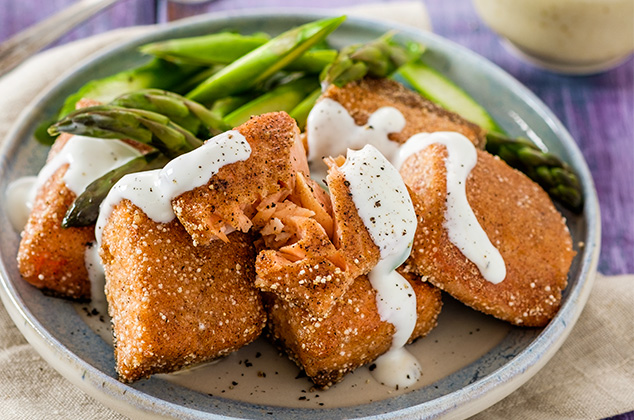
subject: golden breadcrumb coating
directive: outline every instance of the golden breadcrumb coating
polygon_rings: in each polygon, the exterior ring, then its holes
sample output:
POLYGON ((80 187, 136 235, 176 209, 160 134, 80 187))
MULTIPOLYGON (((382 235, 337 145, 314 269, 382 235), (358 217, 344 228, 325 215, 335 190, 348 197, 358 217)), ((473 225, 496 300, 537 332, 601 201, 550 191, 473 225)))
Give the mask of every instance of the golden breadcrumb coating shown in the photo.
MULTIPOLYGON (((337 303, 329 315, 322 318, 312 316, 302 309, 271 294, 265 295, 265 301, 269 315, 268 333, 273 342, 281 348, 302 368, 317 387, 326 388, 342 380, 345 375, 358 367, 371 362, 390 348, 395 329, 393 325, 380 319, 376 303, 376 293, 365 275, 355 280, 346 293, 337 303)), ((442 304, 440 290, 409 274, 405 275, 416 294, 418 319, 409 342, 425 335, 435 327, 442 304)))
POLYGON ((284 112, 275 112, 252 117, 249 121, 236 128, 250 144, 252 152, 247 160, 224 166, 210 180, 207 184, 184 193, 172 201, 174 212, 197 244, 207 244, 217 238, 226 240, 224 232, 227 226, 246 233, 252 226, 250 218, 254 215, 257 204, 264 198, 285 188, 293 188, 296 172, 308 174, 308 167, 305 151, 299 135, 299 130, 294 119, 284 112))
POLYGON ((405 118, 406 124, 404 129, 399 133, 390 133, 389 138, 400 143, 404 143, 415 134, 426 132, 449 131, 456 131, 466 136, 479 148, 484 148, 486 133, 482 128, 464 119, 457 114, 446 110, 436 105, 397 82, 389 79, 365 78, 359 81, 349 83, 342 87, 331 85, 320 98, 329 98, 338 102, 346 109, 354 119, 357 125, 365 125, 368 121, 370 115, 380 108, 390 106, 399 110, 405 118))
MULTIPOLYGON (((68 209, 76 198, 75 194, 66 187, 63 178, 68 168, 68 163, 60 167, 44 184, 38 192, 34 201, 32 210, 23 231, 17 257, 19 271, 26 281, 52 295, 77 300, 90 300, 91 287, 85 263, 86 248, 94 239, 94 227, 62 228, 62 221, 68 209)), ((57 139, 56 144, 65 144, 71 135, 62 135, 57 139)))
MULTIPOLYGON (((280 229, 293 232, 289 243, 279 248, 262 250, 258 255, 256 269, 258 276, 255 284, 262 290, 275 293, 279 297, 305 309, 314 317, 326 316, 356 278, 369 272, 378 262, 380 254, 358 213, 338 164, 333 159, 328 159, 329 171, 328 178, 329 198, 317 183, 299 176, 296 186, 302 186, 300 195, 296 193, 286 197, 286 201, 279 202, 266 213, 268 219, 279 220, 280 229), (320 208, 332 213, 313 218, 316 213, 293 203, 300 202, 311 209, 320 208), (282 208, 285 215, 276 217, 282 208), (317 221, 324 220, 324 226, 317 221), (324 202, 323 206, 315 204, 324 202)), ((253 223, 259 225, 258 219, 259 212, 253 223)), ((343 164, 344 159, 340 158, 339 164, 343 164)))
POLYGON ((346 259, 349 275, 354 279, 361 275, 367 274, 378 262, 380 258, 380 250, 371 237, 363 221, 359 215, 348 186, 348 182, 339 168, 345 163, 345 158, 340 156, 335 159, 327 157, 324 161, 328 167, 327 181, 331 196, 335 227, 333 242, 337 248, 341 250, 346 259))
POLYGON ((495 284, 484 279, 475 264, 470 261, 450 242, 444 225, 447 189, 445 160, 448 153, 443 145, 432 145, 407 159, 400 171, 411 192, 418 220, 418 226, 412 251, 407 267, 469 306, 519 326, 543 326, 555 315, 560 305, 562 290, 566 287, 568 270, 575 253, 572 248, 572 240, 564 219, 541 188, 522 173, 513 169, 500 159, 482 151, 478 151, 478 161, 467 180, 467 197, 477 219, 493 245, 498 249, 505 262, 507 274, 502 282, 495 284))
POLYGON ((177 219, 167 224, 156 223, 127 199, 116 205, 104 229, 100 253, 106 272, 106 292, 115 340, 116 367, 121 381, 130 382, 157 373, 171 372, 188 365, 205 362, 234 351, 257 338, 263 329, 266 317, 258 290, 253 285, 255 252, 251 235, 238 232, 231 233, 229 242, 215 241, 208 245, 194 246, 189 236, 177 219))
MULTIPOLYGON (((54 296, 82 301, 91 300, 91 287, 85 263, 86 249, 95 241, 94 226, 62 228, 62 221, 66 213, 76 198, 76 194, 67 188, 63 179, 69 165, 64 163, 44 184, 37 193, 33 204, 33 208, 23 231, 17 258, 20 272, 23 278, 31 284, 54 296)), ((50 150, 47 159, 49 161, 60 152, 73 135, 62 133, 55 141, 50 150)), ((94 100, 83 99, 77 102, 77 109, 100 104, 94 100)), ((147 152, 151 148, 136 142, 124 140, 129 144, 142 152, 147 152)))
POLYGON ((256 264, 257 279, 255 285, 262 290, 274 293, 283 299, 292 302, 306 310, 314 316, 324 316, 330 311, 334 304, 346 291, 352 281, 347 273, 345 260, 341 254, 334 246, 326 234, 322 226, 313 219, 308 217, 297 217, 288 222, 287 226, 292 225, 300 237, 298 241, 277 250, 269 249, 262 250, 258 254, 256 264))

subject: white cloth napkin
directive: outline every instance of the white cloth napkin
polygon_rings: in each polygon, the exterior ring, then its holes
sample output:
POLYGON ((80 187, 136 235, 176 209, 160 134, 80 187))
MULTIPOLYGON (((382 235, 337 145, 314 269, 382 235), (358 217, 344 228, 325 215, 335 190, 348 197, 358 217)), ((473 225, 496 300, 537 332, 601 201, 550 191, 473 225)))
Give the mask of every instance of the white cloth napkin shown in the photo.
MULTIPOLYGON (((537 375, 508 397, 474 418, 479 419, 563 419, 600 418, 634 410, 634 275, 613 277, 599 276, 586 307, 573 331, 560 350, 537 375)), ((21 335, 4 308, 0 304, 0 418, 9 419, 120 419, 124 417, 91 398, 68 382, 43 360, 21 335)), ((106 46, 147 31, 147 26, 114 31, 49 50, 34 57, 0 80, 0 142, 3 139, 20 112, 33 97, 68 69, 68 63, 76 62, 106 46)), ((389 19, 425 29, 429 28, 429 20, 421 2, 403 2, 368 6, 347 11, 353 14, 389 19)))

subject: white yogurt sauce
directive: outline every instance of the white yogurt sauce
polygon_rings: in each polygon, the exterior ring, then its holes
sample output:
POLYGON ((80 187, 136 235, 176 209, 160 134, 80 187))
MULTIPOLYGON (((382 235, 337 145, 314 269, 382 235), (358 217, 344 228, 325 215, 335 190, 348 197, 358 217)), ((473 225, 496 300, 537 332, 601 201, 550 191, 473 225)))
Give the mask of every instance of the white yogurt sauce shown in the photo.
POLYGON ((81 194, 90 183, 109 171, 118 167, 132 159, 141 155, 139 151, 123 141, 117 140, 106 140, 82 136, 72 136, 57 155, 44 166, 38 175, 37 186, 38 190, 62 165, 69 163, 69 167, 63 178, 64 182, 68 189, 77 195, 81 194))
POLYGON ((307 121, 308 160, 310 164, 311 177, 317 180, 325 179, 327 167, 320 159, 329 156, 334 157, 345 154, 348 149, 360 149, 367 144, 373 145, 384 155, 389 159, 396 153, 399 147, 399 143, 389 140, 388 134, 402 131, 405 126, 405 118, 395 107, 384 107, 377 110, 370 116, 366 125, 361 126, 357 125, 346 109, 339 103, 329 98, 325 98, 317 103, 310 112, 307 121))
POLYGON ((13 227, 16 231, 22 231, 27 222, 29 215, 32 210, 35 198, 37 178, 36 176, 29 176, 20 178, 12 182, 8 187, 5 196, 6 200, 8 217, 13 227))
POLYGON ((371 283, 376 292, 376 302, 381 319, 394 325, 395 331, 390 350, 375 361, 376 367, 372 372, 377 381, 392 387, 407 387, 415 383, 421 375, 421 369, 416 359, 403 348, 415 328, 417 316, 416 296, 406 279, 394 270, 409 257, 417 223, 413 205, 404 182, 395 167, 373 146, 367 145, 359 151, 348 150, 346 162, 340 169, 349 185, 349 189, 358 212, 374 242, 380 248, 380 260, 368 276, 371 283))
POLYGON ((99 311, 99 313, 106 314, 108 313, 107 306, 107 302, 105 294, 105 275, 104 268, 99 255, 99 248, 96 243, 92 242, 86 249, 85 256, 85 264, 91 285, 91 306, 99 311))
POLYGON ((79 196, 91 182, 113 169, 140 155, 140 152, 124 142, 117 140, 105 140, 83 136, 72 136, 60 151, 40 171, 37 177, 30 176, 21 178, 11 183, 7 191, 8 213, 13 226, 17 230, 22 230, 28 220, 37 192, 50 177, 64 164, 69 164, 63 180, 68 189, 79 196))
POLYGON ((167 223, 174 219, 175 215, 172 208, 172 200, 185 192, 206 184, 212 176, 218 172, 223 166, 248 159, 251 153, 251 148, 244 136, 237 131, 233 130, 218 135, 209 140, 197 149, 173 159, 162 169, 130 174, 123 177, 115 184, 100 207, 100 212, 96 227, 96 234, 97 242, 101 244, 101 234, 114 206, 124 199, 128 199, 154 221, 158 223, 167 223))
MULTIPOLYGON (((116 168, 136 157, 142 155, 139 151, 123 141, 112 139, 106 140, 83 136, 72 136, 64 146, 40 171, 37 177, 25 177, 12 182, 7 191, 7 196, 9 217, 15 230, 22 230, 26 224, 35 200, 36 193, 53 174, 64 164, 68 164, 68 168, 63 177, 66 187, 76 195, 80 195, 90 183, 111 170, 116 168)), ((91 284, 91 299, 94 305, 105 305, 103 270, 97 251, 97 247, 91 245, 86 247, 85 262, 91 284)))
POLYGON ((450 132, 438 132, 430 134, 424 133, 413 135, 401 148, 394 164, 398 169, 407 158, 433 144, 441 144, 447 148, 448 154, 445 162, 447 175, 447 206, 445 214, 445 225, 450 241, 471 261, 476 265, 484 278, 490 282, 496 284, 504 280, 506 273, 505 262, 497 249, 491 242, 479 223, 467 199, 466 192, 467 177, 477 162, 477 153, 475 147, 471 141, 460 133, 450 132))

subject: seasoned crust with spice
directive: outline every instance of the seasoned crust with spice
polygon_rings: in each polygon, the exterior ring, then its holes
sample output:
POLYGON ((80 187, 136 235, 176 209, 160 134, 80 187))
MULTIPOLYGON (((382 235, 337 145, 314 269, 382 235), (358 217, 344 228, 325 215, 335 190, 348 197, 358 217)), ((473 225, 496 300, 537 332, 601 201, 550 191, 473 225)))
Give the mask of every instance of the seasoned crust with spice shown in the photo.
POLYGON ((204 185, 182 194, 172 202, 175 213, 196 244, 207 244, 217 238, 226 240, 226 232, 233 230, 247 232, 252 226, 251 218, 255 213, 255 208, 264 198, 285 188, 293 189, 296 173, 308 174, 308 166, 305 152, 295 120, 284 112, 275 112, 253 117, 236 129, 250 144, 252 152, 248 159, 224 166, 204 185))
POLYGON ((368 273, 378 262, 380 258, 380 250, 373 240, 358 212, 349 189, 349 184, 340 168, 347 160, 342 156, 335 158, 326 158, 324 161, 328 167, 327 183, 331 194, 335 226, 333 241, 335 245, 345 256, 349 266, 349 272, 353 279, 368 273))
POLYGON ((522 173, 511 168, 503 161, 483 151, 477 151, 477 163, 467 180, 467 198, 477 219, 493 245, 498 249, 505 262, 507 275, 502 282, 495 284, 484 279, 475 264, 468 260, 455 245, 451 243, 444 225, 447 189, 445 160, 448 153, 443 145, 432 145, 407 159, 400 170, 406 185, 410 188, 418 222, 412 253, 406 264, 408 270, 415 272, 464 303, 476 309, 517 325, 526 326, 544 326, 556 313, 560 306, 561 294, 567 283, 567 274, 575 253, 572 248, 572 240, 564 219, 541 188, 522 173))
POLYGON ((346 109, 354 119, 357 125, 365 125, 368 121, 370 115, 380 108, 390 106, 399 110, 405 118, 406 124, 403 130, 398 133, 391 133, 388 138, 402 144, 415 134, 427 132, 428 133, 440 131, 456 131, 466 136, 479 148, 483 149, 486 141, 485 132, 481 127, 466 120, 457 114, 443 109, 397 82, 389 79, 365 78, 361 80, 349 83, 342 87, 338 87, 334 85, 329 86, 320 99, 329 98, 338 102, 346 109))
MULTIPOLYGON (((346 160, 341 156, 337 161, 330 159, 325 160, 330 168, 327 178, 330 196, 314 181, 299 175, 297 185, 300 189, 276 204, 270 213, 262 211, 254 219, 256 226, 260 224, 260 214, 267 214, 261 219, 270 220, 279 220, 280 231, 288 230, 293 233, 289 241, 282 246, 264 250, 258 254, 256 269, 258 276, 255 284, 264 291, 272 292, 280 297, 304 309, 314 317, 325 317, 356 278, 369 272, 378 262, 380 255, 379 249, 373 241, 357 211, 345 179, 339 167, 346 160), (316 213, 307 209, 323 208, 310 202, 323 203, 324 215, 315 218, 316 213), (302 206, 293 205, 298 201, 302 206)), ((266 235, 268 231, 262 228, 261 233, 266 235)))
MULTIPOLYGON (((19 271, 24 280, 41 289, 44 293, 59 297, 82 301, 88 301, 91 297, 91 287, 85 263, 86 248, 95 240, 94 227, 62 228, 62 220, 77 196, 64 184, 64 176, 70 165, 64 164, 43 184, 36 194, 31 212, 22 233, 17 258, 19 271)), ((73 135, 62 133, 54 142, 47 157, 47 163, 60 152, 73 135)), ((80 100, 77 105, 77 109, 98 104, 91 100, 80 100)))
MULTIPOLYGON (((327 317, 314 317, 302 309, 271 294, 265 295, 265 302, 269 314, 268 331, 269 336, 276 345, 286 352, 290 359, 305 371, 308 377, 320 388, 327 388, 342 380, 346 374, 363 365, 371 362, 390 348, 394 331, 393 325, 380 319, 376 303, 376 293, 366 276, 361 276, 355 280, 346 293, 337 303, 327 317)), ((408 342, 424 336, 435 327, 442 304, 440 290, 410 274, 404 274, 416 294, 418 316, 415 328, 408 342)))
MULTIPOLYGON (((86 248, 95 240, 94 227, 62 228, 62 221, 68 209, 77 196, 65 185, 63 177, 68 169, 68 163, 60 167, 43 185, 38 192, 34 201, 32 210, 23 231, 17 257, 19 271, 26 281, 52 295, 82 301, 91 299, 91 287, 85 263, 86 248)), ((49 153, 49 161, 72 136, 63 133, 56 141, 55 148, 49 153)))
MULTIPOLYGON (((36 195, 30 215, 23 231, 17 257, 20 273, 27 282, 41 289, 47 294, 74 300, 87 301, 91 299, 91 286, 85 262, 86 249, 95 242, 94 226, 62 228, 62 222, 66 213, 76 198, 75 194, 65 185, 64 178, 70 164, 64 164, 44 183, 36 195)), ((52 160, 74 135, 63 133, 57 137, 48 154, 47 162, 52 160)), ((123 140, 143 153, 149 151, 151 147, 129 140, 123 140)), ((94 100, 83 99, 77 102, 77 109, 100 104, 94 100)))
POLYGON ((229 235, 230 242, 214 241, 208 245, 194 246, 189 236, 177 219, 167 224, 156 223, 127 199, 116 205, 103 231, 100 253, 106 273, 106 292, 115 340, 115 353, 117 373, 122 381, 129 382, 157 373, 172 372, 185 366, 211 360, 236 350, 257 338, 263 329, 266 317, 259 292, 253 285, 255 252, 251 235, 238 232, 229 235))

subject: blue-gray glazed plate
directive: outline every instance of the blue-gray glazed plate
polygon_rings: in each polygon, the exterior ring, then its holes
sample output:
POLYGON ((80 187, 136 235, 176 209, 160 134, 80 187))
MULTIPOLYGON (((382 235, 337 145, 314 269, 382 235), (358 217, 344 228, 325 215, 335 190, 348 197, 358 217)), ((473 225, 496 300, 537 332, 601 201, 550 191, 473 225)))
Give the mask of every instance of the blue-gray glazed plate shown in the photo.
MULTIPOLYGON (((526 135, 570 163, 580 176, 585 196, 585 210, 580 216, 565 213, 578 255, 572 265, 562 307, 553 321, 544 329, 516 328, 471 310, 448 298, 437 328, 427 337, 414 344, 411 349, 422 361, 424 372, 422 380, 414 389, 394 391, 374 383, 365 368, 358 369, 341 383, 327 391, 315 391, 294 365, 261 340, 216 363, 172 375, 161 375, 129 385, 117 381, 107 319, 92 318, 81 305, 45 296, 20 278, 15 261, 19 237, 9 223, 5 199, 1 203, 0 224, 3 233, 0 245, 2 300, 17 326, 42 357, 74 384, 103 403, 133 418, 225 419, 230 418, 321 419, 350 418, 463 418, 478 412, 507 396, 537 372, 560 347, 576 321, 588 297, 596 270, 600 231, 599 212, 596 195, 589 171, 579 150, 566 130, 540 100, 506 73, 476 54, 439 37, 407 27, 397 27, 399 39, 420 41, 429 47, 432 65, 453 79, 483 105, 510 135, 526 135)), ((33 132, 39 122, 55 114, 66 96, 91 79, 108 75, 146 60, 135 51, 140 44, 167 38, 199 35, 229 28, 246 33, 261 31, 275 34, 294 26, 326 16, 323 12, 301 12, 259 11, 254 13, 216 14, 156 28, 147 34, 116 46, 85 62, 34 101, 17 122, 3 145, 0 166, 0 192, 4 194, 10 182, 22 176, 35 174, 44 163, 47 150, 33 139, 33 132)), ((337 47, 370 40, 396 27, 379 21, 350 18, 330 38, 337 47)))

